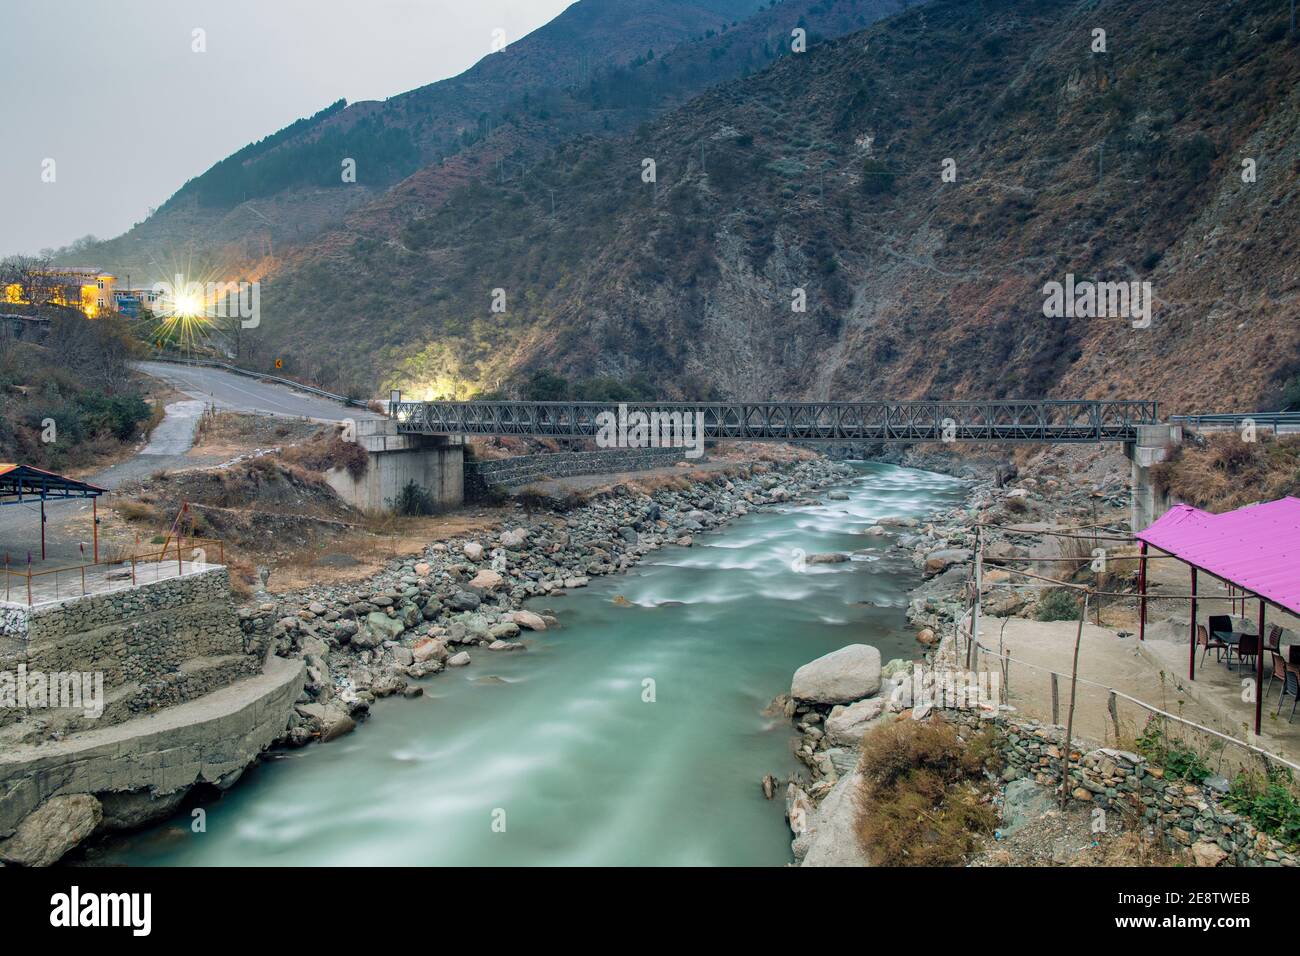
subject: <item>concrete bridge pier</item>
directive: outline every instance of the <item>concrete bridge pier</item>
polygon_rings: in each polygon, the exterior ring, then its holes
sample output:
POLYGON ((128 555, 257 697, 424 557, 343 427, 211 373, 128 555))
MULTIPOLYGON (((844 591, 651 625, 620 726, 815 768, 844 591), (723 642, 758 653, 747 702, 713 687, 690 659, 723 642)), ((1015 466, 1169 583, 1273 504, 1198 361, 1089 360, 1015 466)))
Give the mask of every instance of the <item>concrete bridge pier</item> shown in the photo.
POLYGON ((1182 426, 1166 424, 1138 424, 1135 442, 1125 443, 1125 452, 1131 463, 1131 530, 1136 532, 1147 527, 1171 507, 1168 495, 1157 490, 1151 476, 1151 467, 1168 459, 1182 442, 1182 426))
POLYGON ((356 422, 356 440, 367 452, 368 466, 364 474, 355 479, 347 469, 337 468, 326 473, 326 480, 346 502, 368 513, 391 512, 395 501, 410 481, 428 493, 438 511, 459 507, 464 502, 464 437, 457 436, 399 433, 394 419, 363 419, 356 422))

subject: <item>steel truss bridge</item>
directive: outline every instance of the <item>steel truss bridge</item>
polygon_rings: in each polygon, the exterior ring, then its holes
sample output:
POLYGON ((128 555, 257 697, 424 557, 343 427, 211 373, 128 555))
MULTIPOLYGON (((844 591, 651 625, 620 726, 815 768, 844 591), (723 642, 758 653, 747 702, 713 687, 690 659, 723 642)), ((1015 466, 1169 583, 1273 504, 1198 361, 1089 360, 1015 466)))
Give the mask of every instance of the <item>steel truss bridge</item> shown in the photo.
POLYGON ((496 401, 435 402, 395 402, 389 407, 400 433, 431 435, 520 435, 557 438, 595 438, 609 415, 641 413, 653 424, 673 415, 702 413, 705 440, 757 440, 814 442, 1028 442, 1067 443, 1128 442, 1136 440, 1137 426, 1159 422, 1156 401, 1037 401, 835 402, 635 403, 496 401))

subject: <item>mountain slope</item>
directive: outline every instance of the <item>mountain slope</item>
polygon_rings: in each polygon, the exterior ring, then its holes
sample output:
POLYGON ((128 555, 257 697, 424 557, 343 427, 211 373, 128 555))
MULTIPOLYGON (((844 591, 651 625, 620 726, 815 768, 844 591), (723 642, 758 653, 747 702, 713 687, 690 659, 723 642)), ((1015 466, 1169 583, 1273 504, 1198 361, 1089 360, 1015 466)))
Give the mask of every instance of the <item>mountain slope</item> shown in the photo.
MULTIPOLYGON (((623 67, 655 48, 663 52, 689 39, 721 34, 762 7, 766 0, 580 0, 541 28, 483 59, 465 73, 384 100, 332 105, 234 153, 184 185, 148 219, 125 234, 85 251, 100 264, 140 275, 167 272, 175 260, 195 252, 211 262, 232 268, 275 252, 277 243, 298 243, 339 222, 345 213, 383 193, 388 187, 423 166, 457 154, 487 133, 511 104, 530 93, 579 84, 610 69, 623 67), (356 160, 356 182, 344 184, 340 169, 344 157, 356 160)), ((491 37, 482 38, 486 55, 491 37)))
POLYGON ((650 373, 665 395, 812 398, 1062 396, 1154 397, 1179 410, 1250 406, 1300 367, 1296 179, 1300 132, 1298 48, 1287 39, 1284 4, 1190 1, 1173 7, 1155 0, 939 0, 706 93, 623 140, 578 140, 506 183, 468 173, 445 207, 413 216, 396 235, 359 236, 290 263, 267 284, 262 355, 284 355, 306 373, 327 376, 363 366, 375 381, 440 391, 513 383, 520 369, 549 366, 576 375, 650 373), (1119 319, 1046 318, 1043 285, 1066 277, 1151 282, 1157 304, 1150 329, 1119 319), (490 312, 493 289, 506 290, 508 313, 490 312), (642 182, 642 161, 657 162, 658 184, 642 182), (790 310, 796 288, 807 290, 807 312, 790 310), (1243 159, 1255 159, 1257 181, 1242 182, 1243 159), (1106 30, 1107 52, 1092 52, 1096 29, 1106 30), (955 160, 956 183, 940 178, 948 158, 955 160))

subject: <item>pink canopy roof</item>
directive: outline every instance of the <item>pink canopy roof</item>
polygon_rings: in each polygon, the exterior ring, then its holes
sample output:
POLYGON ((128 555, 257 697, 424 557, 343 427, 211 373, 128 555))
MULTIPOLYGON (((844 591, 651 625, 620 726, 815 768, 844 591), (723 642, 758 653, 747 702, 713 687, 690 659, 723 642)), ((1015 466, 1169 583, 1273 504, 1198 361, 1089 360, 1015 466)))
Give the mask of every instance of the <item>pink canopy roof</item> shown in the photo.
POLYGON ((1275 501, 1248 506, 1223 514, 1215 514, 1182 504, 1175 506, 1136 537, 1205 571, 1300 615, 1300 498, 1286 497, 1275 501))

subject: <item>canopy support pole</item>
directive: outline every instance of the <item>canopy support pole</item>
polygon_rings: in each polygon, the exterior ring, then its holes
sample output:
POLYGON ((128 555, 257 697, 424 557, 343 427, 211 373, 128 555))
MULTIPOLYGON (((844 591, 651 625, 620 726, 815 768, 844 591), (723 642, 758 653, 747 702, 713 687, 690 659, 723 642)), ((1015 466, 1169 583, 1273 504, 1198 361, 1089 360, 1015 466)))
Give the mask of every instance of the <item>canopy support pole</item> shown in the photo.
POLYGON ((1142 541, 1140 546, 1139 579, 1140 604, 1139 615, 1139 640, 1144 642, 1147 613, 1147 561, 1148 545, 1146 541, 1142 541))
POLYGON ((1255 694, 1255 732, 1257 736, 1261 733, 1262 719, 1263 673, 1263 661, 1265 626, 1265 602, 1261 597, 1259 600, 1258 619, 1259 646, 1258 646, 1255 694))
POLYGON ((1195 652, 1197 648, 1197 568, 1192 565, 1191 570, 1190 629, 1189 667, 1189 680, 1195 680, 1195 652))

